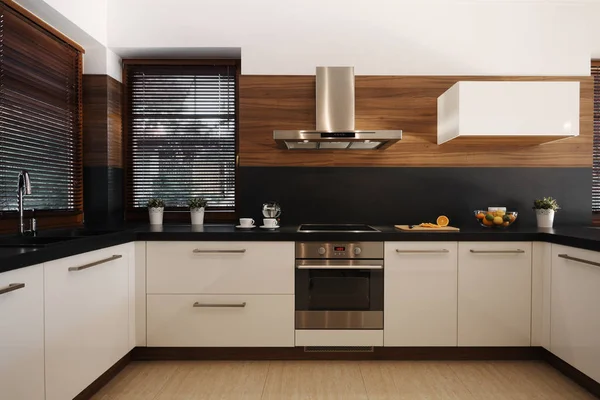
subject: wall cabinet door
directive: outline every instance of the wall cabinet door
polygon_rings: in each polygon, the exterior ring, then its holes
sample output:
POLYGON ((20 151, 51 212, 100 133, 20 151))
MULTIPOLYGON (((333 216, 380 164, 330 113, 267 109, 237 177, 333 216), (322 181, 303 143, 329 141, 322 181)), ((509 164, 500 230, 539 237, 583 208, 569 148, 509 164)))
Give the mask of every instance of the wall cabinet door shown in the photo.
POLYGON ((129 282, 128 257, 129 246, 123 245, 82 254, 49 262, 44 265, 45 275, 45 344, 46 400, 59 400, 72 399, 129 351, 129 282))
POLYGON ((0 320, 0 398, 14 400, 44 400, 44 352, 43 265, 40 264, 0 274, 0 320))
POLYGON ((600 253, 558 245, 552 245, 552 282, 551 305, 551 352, 600 383, 600 312, 598 308, 600 304, 600 266, 591 263, 600 263, 600 253))
POLYGON ((384 346, 457 346, 457 242, 385 242, 385 265, 384 346))
POLYGON ((458 346, 530 346, 531 304, 532 242, 460 242, 458 261, 458 346))

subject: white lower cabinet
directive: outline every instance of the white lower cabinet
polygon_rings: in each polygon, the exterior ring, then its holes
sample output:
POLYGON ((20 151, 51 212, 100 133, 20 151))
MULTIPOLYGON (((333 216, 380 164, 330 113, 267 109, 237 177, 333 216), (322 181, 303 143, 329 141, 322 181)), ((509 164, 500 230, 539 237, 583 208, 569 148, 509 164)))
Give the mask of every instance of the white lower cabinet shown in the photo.
POLYGON ((45 350, 46 400, 65 400, 73 398, 102 374, 130 350, 129 331, 129 245, 122 245, 44 263, 45 281, 45 350))
POLYGON ((42 264, 0 274, 0 398, 10 400, 44 400, 44 314, 43 281, 44 273, 42 264))
POLYGON ((385 267, 384 346, 457 346, 457 242, 385 242, 385 267))
POLYGON ((596 381, 600 382, 600 257, 600 253, 558 245, 552 245, 551 323, 550 348, 551 352, 596 381))
POLYGON ((458 346, 531 346, 531 286, 532 264, 532 242, 459 242, 458 265, 458 346))
POLYGON ((294 295, 147 295, 147 344, 151 347, 294 347, 294 295))

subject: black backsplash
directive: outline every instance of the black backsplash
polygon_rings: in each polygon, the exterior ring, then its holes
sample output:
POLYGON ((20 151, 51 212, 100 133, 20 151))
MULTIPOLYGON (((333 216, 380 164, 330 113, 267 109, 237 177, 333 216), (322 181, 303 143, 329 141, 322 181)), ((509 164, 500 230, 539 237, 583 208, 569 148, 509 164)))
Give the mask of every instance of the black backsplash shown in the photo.
POLYGON ((456 167, 452 168, 434 167, 240 167, 238 179, 239 198, 238 207, 240 216, 251 217, 259 221, 262 217, 260 210, 264 201, 273 200, 282 204, 282 224, 324 223, 411 224, 434 220, 438 215, 443 214, 449 217, 452 225, 463 227, 477 225, 472 213, 474 209, 505 205, 509 210, 519 211, 518 226, 536 226, 535 212, 530 209, 535 198, 550 196, 556 197, 563 209, 555 217, 555 226, 576 225, 587 225, 591 223, 591 200, 592 168, 508 168, 456 167))
POLYGON ((97 167, 84 167, 83 173, 84 177, 84 221, 87 226, 92 226, 110 224, 116 224, 123 221, 124 215, 123 197, 124 179, 123 169, 114 167, 99 166, 97 167))

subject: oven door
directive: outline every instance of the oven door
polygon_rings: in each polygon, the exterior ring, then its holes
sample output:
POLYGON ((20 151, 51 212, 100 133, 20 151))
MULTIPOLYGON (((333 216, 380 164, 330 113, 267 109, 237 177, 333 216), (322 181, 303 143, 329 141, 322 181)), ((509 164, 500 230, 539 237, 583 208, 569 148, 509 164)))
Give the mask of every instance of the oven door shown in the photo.
POLYGON ((295 288, 296 329, 383 329, 383 293, 384 289, 383 278, 383 260, 336 260, 296 260, 295 288))

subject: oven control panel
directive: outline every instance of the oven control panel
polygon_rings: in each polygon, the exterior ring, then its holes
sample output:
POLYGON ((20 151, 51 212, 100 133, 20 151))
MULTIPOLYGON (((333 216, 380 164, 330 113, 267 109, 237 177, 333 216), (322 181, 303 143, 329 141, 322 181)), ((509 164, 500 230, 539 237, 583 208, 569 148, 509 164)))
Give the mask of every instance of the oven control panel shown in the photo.
POLYGON ((296 259, 350 259, 354 258, 363 259, 383 259, 384 247, 383 242, 296 242, 296 259))

